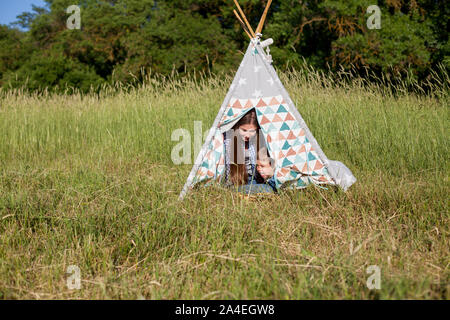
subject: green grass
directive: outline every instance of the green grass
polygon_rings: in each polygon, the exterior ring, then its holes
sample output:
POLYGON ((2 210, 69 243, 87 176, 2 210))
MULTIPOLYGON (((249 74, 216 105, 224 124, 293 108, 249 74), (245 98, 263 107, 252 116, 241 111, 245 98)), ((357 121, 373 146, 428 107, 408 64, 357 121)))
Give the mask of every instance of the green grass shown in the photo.
POLYGON ((359 180, 346 193, 331 188, 324 190, 311 187, 305 190, 283 192, 277 200, 248 201, 231 192, 213 188, 199 189, 179 203, 177 197, 191 169, 190 165, 175 166, 170 159, 171 150, 178 142, 171 141, 171 132, 178 128, 186 128, 193 134, 193 121, 202 120, 204 133, 213 122, 230 83, 230 79, 149 80, 139 89, 104 88, 101 95, 31 95, 20 91, 0 93, 0 298, 7 299, 395 299, 449 299, 449 260, 448 167, 449 105, 448 92, 439 88, 427 96, 408 93, 394 94, 385 87, 363 86, 360 81, 333 81, 317 73, 292 73, 281 78, 328 158, 343 161, 359 180), (78 265, 81 271, 82 285, 81 290, 69 290, 66 285, 68 265, 78 265), (381 267, 381 290, 368 290, 366 269, 370 264, 381 267))

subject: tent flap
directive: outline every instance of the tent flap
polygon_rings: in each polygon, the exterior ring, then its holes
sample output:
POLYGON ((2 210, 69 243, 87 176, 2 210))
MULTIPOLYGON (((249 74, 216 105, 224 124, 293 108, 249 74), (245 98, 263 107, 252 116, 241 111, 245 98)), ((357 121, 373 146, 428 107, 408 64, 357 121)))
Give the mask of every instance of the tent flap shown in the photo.
POLYGON ((333 177, 337 184, 345 191, 354 183, 356 182, 356 179, 349 168, 339 161, 330 160, 328 163, 328 169, 330 173, 333 177))

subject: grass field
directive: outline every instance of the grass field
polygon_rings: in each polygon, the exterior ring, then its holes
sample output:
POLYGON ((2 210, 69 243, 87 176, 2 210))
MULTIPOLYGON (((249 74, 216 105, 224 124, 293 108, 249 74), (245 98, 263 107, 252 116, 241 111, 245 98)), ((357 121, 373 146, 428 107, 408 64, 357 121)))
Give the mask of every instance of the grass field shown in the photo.
POLYGON ((193 132, 194 121, 202 121, 204 132, 209 129, 232 80, 216 78, 197 80, 149 80, 137 89, 104 88, 100 95, 30 95, 20 91, 10 92, 0 91, 0 298, 7 299, 374 299, 450 299, 449 247, 449 117, 448 78, 430 94, 407 93, 399 87, 394 95, 385 87, 364 85, 360 80, 333 81, 320 73, 298 73, 283 75, 281 79, 328 158, 343 161, 359 180, 345 193, 335 189, 322 190, 312 186, 306 190, 282 192, 277 200, 248 201, 231 192, 214 188, 202 189, 191 194, 181 203, 176 199, 191 169, 190 165, 173 165, 170 152, 178 142, 171 141, 171 132, 180 127, 193 132), (69 289, 66 284, 68 265, 77 265, 81 272, 81 290, 69 289), (381 288, 370 290, 366 285, 369 265, 377 265, 381 271, 381 288))

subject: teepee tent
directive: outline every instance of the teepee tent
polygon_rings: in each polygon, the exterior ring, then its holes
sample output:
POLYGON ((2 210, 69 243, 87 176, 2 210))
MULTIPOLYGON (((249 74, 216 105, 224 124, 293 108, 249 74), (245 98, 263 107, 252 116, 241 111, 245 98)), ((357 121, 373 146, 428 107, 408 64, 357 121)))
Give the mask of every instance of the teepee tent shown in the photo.
POLYGON ((231 129, 248 111, 255 109, 263 137, 271 158, 275 159, 275 170, 274 175, 277 188, 304 188, 311 184, 318 185, 339 185, 345 192, 356 180, 351 171, 341 162, 328 159, 307 126, 273 68, 271 56, 264 51, 265 47, 273 42, 271 39, 261 42, 261 31, 271 0, 268 3, 255 34, 236 0, 236 4, 241 16, 235 11, 237 17, 250 39, 250 43, 233 81, 187 180, 179 196, 180 201, 196 183, 204 182, 208 185, 222 179, 225 171, 225 160, 224 133, 231 129))

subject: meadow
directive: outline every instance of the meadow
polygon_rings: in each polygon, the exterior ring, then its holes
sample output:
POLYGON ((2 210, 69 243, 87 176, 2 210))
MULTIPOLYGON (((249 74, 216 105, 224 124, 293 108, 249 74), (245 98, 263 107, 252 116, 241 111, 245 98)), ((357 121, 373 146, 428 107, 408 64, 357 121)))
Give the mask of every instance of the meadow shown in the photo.
POLYGON ((406 90, 406 85, 371 85, 359 78, 349 78, 343 73, 336 78, 307 69, 281 75, 281 79, 306 122, 329 159, 343 161, 359 180, 346 192, 331 187, 325 190, 312 186, 303 190, 284 190, 277 196, 251 201, 217 187, 201 188, 192 192, 181 203, 177 199, 192 165, 173 165, 170 152, 178 142, 171 141, 171 133, 177 128, 186 128, 193 134, 194 121, 202 121, 203 132, 209 130, 231 82, 231 77, 208 76, 177 78, 150 77, 137 88, 121 86, 104 87, 99 94, 31 94, 20 90, 0 92, 0 299, 450 299, 448 190, 449 118, 448 75, 430 91, 406 90), (381 272, 381 289, 369 289, 367 267, 377 265, 381 272), (69 289, 67 267, 77 265, 81 273, 81 289, 69 289))

